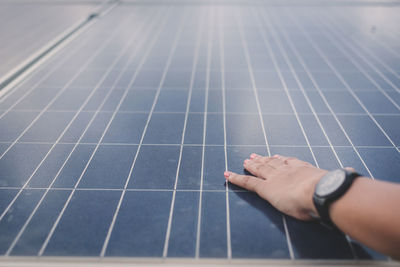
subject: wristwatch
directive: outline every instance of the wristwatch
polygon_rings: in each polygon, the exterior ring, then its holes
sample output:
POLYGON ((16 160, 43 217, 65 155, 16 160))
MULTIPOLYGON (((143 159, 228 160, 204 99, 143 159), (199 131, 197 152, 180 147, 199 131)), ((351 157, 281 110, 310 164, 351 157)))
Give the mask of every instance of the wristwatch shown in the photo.
POLYGON ((313 197, 313 201, 319 216, 322 224, 330 228, 336 228, 330 217, 329 212, 329 208, 331 204, 345 194, 352 184, 355 179, 361 175, 355 172, 351 172, 344 169, 339 169, 327 173, 327 174, 320 179, 316 186, 315 191, 313 197))

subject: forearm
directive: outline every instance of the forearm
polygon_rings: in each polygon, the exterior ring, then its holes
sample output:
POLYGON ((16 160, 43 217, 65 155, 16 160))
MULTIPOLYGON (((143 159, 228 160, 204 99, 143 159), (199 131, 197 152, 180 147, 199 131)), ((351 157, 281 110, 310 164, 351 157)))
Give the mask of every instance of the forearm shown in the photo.
POLYGON ((330 216, 333 221, 344 233, 374 249, 398 259, 400 258, 400 185, 380 181, 376 181, 364 177, 356 179, 352 186, 346 194, 332 204, 330 208, 330 216))

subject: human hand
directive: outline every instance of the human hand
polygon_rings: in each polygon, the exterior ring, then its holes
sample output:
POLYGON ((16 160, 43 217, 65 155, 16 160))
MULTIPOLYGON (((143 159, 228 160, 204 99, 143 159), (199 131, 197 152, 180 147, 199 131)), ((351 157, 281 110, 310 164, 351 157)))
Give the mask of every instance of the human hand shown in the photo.
POLYGON ((282 212, 301 220, 310 220, 316 218, 318 214, 313 203, 312 199, 316 184, 328 171, 316 167, 308 163, 295 158, 287 157, 276 155, 272 157, 265 157, 255 154, 251 154, 250 159, 246 159, 243 164, 244 168, 255 176, 241 175, 228 171, 224 173, 225 178, 230 182, 251 191, 255 192, 261 197, 268 201, 276 208, 282 212))

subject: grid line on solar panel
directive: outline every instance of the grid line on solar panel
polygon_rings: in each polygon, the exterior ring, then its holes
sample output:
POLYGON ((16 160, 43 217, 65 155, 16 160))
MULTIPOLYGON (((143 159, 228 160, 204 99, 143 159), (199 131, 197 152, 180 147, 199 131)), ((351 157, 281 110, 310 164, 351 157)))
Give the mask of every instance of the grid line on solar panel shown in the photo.
MULTIPOLYGON (((326 133, 323 129, 324 134, 331 146, 330 147, 335 156, 336 160, 340 163, 339 164, 342 169, 344 167, 336 152, 333 148, 329 140, 329 137, 328 139, 326 133)), ((303 133, 307 140, 307 143, 311 152, 315 163, 318 168, 319 166, 317 159, 316 159, 312 149, 305 133, 303 128, 303 133)), ((354 258, 357 258, 357 256, 355 252, 352 244, 350 239, 346 234, 346 238, 348 242, 349 247, 350 247, 354 258)), ((287 90, 286 85, 283 80, 283 82, 284 86, 288 95, 289 96, 290 96, 288 91, 287 90)), ((274 56, 271 51, 271 48, 268 46, 270 52, 272 57, 274 58, 274 56)), ((272 29, 273 35, 276 36, 276 34, 275 29, 272 29)), ((279 48, 281 48, 281 44, 279 40, 278 42, 279 44, 279 48)), ((300 124, 301 124, 300 120, 298 119, 299 125, 300 124)), ((277 66, 277 70, 279 73, 279 69, 277 66)), ((265 40, 265 35, 263 35, 264 39, 265 42, 265 40)), ((287 61, 287 57, 285 57, 286 62, 287 61)), ((296 109, 294 109, 295 114, 296 113, 296 109)), ((267 42, 264 43, 268 44, 267 43, 267 42)), ((298 118, 298 114, 297 117, 298 118)))
MULTIPOLYGON (((203 121, 202 144, 201 157, 200 182, 200 189, 198 206, 197 221, 196 233, 195 254, 194 253, 195 258, 199 258, 200 254, 201 234, 201 227, 203 204, 203 197, 204 187, 203 189, 204 181, 204 173, 205 153, 206 133, 207 125, 208 103, 209 95, 210 73, 210 68, 212 51, 213 37, 213 29, 210 22, 215 21, 214 16, 214 12, 210 12, 207 18, 207 27, 208 31, 207 38, 206 72, 205 85, 204 110, 203 121)), ((229 251, 229 245, 227 250, 229 251)), ((229 240, 227 243, 229 244, 229 240)), ((229 256, 229 252, 227 253, 229 256)))
MULTIPOLYGON (((349 49, 360 58, 362 58, 365 63, 375 72, 379 75, 379 77, 383 79, 386 83, 390 85, 390 87, 394 89, 395 91, 400 92, 400 89, 394 84, 383 74, 381 70, 380 70, 372 63, 370 59, 366 58, 359 50, 355 49, 351 43, 347 40, 341 37, 339 33, 335 31, 332 25, 325 24, 326 28, 330 28, 330 32, 334 34, 335 35, 337 39, 335 39, 337 44, 337 40, 340 39, 346 46, 349 49)), ((373 82, 377 88, 378 88, 382 91, 385 91, 382 87, 377 81, 373 81, 373 82)), ((368 79, 372 80, 373 79, 370 75, 367 69, 362 72, 366 76, 371 78, 368 79)), ((341 49, 344 53, 348 54, 345 49, 341 49)), ((354 59, 350 60, 355 64, 356 64, 354 59)), ((353 56, 349 55, 353 58, 354 58, 354 54, 353 56)), ((319 20, 321 20, 320 17, 319 20)))
POLYGON ((337 68, 333 65, 326 55, 310 36, 304 29, 301 25, 299 27, 301 31, 313 47, 322 58, 332 70, 337 77, 348 90, 352 96, 362 108, 368 115, 370 118, 378 127, 393 146, 400 154, 400 151, 396 146, 393 141, 382 127, 371 114, 359 98, 354 92, 351 87, 345 80, 342 75, 338 72, 337 68))
MULTIPOLYGON (((218 18, 219 28, 218 26, 219 43, 218 50, 219 48, 220 59, 219 57, 220 63, 221 82, 223 117, 223 126, 224 148, 224 163, 225 171, 229 170, 228 169, 228 164, 227 143, 227 132, 226 105, 227 107, 226 98, 226 83, 225 74, 226 76, 225 67, 225 52, 224 48, 225 44, 225 37, 223 29, 225 25, 223 21, 224 18, 222 10, 218 10, 218 18)), ((227 223, 226 221, 227 229, 227 245, 228 243, 227 251, 228 257, 232 257, 231 229, 230 224, 228 220, 230 216, 228 216, 229 212, 229 196, 228 192, 230 188, 229 187, 229 183, 225 183, 225 197, 227 217, 227 223)))
MULTIPOLYGON (((331 28, 330 33, 331 31, 332 35, 336 36, 336 38, 333 38, 325 32, 321 30, 321 31, 326 37, 326 38, 330 39, 333 44, 348 58, 349 58, 351 62, 355 65, 360 72, 365 75, 369 81, 374 84, 376 88, 378 88, 381 93, 398 109, 396 110, 400 110, 400 106, 392 99, 378 83, 378 82, 374 80, 368 72, 358 63, 355 61, 354 56, 348 53, 345 48, 340 47, 337 40, 340 39, 344 42, 344 39, 332 30, 331 26, 327 24, 325 24, 326 29, 327 28, 331 28)), ((360 55, 358 51, 351 46, 346 43, 346 48, 351 49, 355 54, 360 55)), ((364 62, 375 69, 376 69, 371 63, 362 56, 361 58, 363 58, 364 62)), ((392 88, 399 92, 400 92, 400 90, 396 87, 392 86, 392 88)), ((322 22, 320 19, 318 21, 322 22)))
MULTIPOLYGON (((114 111, 112 116, 109 120, 97 144, 84 168, 74 186, 74 189, 65 203, 62 210, 57 218, 45 240, 38 254, 38 255, 42 255, 44 253, 47 246, 50 241, 53 234, 56 228, 62 217, 63 213, 66 209, 72 198, 74 192, 82 179, 102 141, 114 118, 117 112, 128 92, 126 89, 117 106, 114 111)), ((138 48, 145 44, 146 38, 141 37, 141 41, 135 44, 139 44, 134 51, 130 56, 125 66, 128 66, 128 63, 135 58, 136 54, 139 50, 138 48)), ((147 48, 141 60, 141 65, 144 63, 152 48, 152 45, 147 47, 147 48)), ((134 82, 138 72, 139 68, 131 78, 130 85, 134 82)), ((157 15, 158 19, 152 21, 154 22, 150 24, 150 27, 154 27, 160 18, 158 17, 161 15, 157 15)), ((154 44, 158 37, 158 34, 155 34, 151 43, 154 44)), ((116 84, 124 72, 121 72, 117 79, 116 84)), ((106 97, 100 106, 105 103, 106 97)), ((145 20, 142 25, 145 26, 145 20)), ((89 125, 84 129, 87 130, 89 125)), ((79 144, 79 139, 76 145, 79 144)), ((79 137, 82 138, 83 134, 79 137)), ((161 31, 158 29, 158 33, 161 31)), ((70 155, 73 153, 71 151, 70 155)), ((64 164, 68 161, 66 160, 64 164)), ((135 39, 131 39, 132 41, 135 39)))
MULTIPOLYGON (((189 92, 186 103, 186 108, 183 128, 180 146, 177 167, 174 184, 172 197, 169 215, 168 221, 163 250, 162 257, 165 258, 168 256, 168 252, 171 234, 171 229, 172 225, 175 206, 176 193, 177 189, 181 163, 182 161, 183 149, 186 131, 188 118, 191 99, 194 81, 195 76, 198 63, 200 47, 200 39, 203 33, 204 21, 198 23, 197 29, 196 40, 196 44, 194 49, 193 62, 192 66, 190 82, 189 87, 189 92)), ((198 15, 200 18, 204 17, 204 11, 198 15)), ((200 211, 200 204, 199 209, 200 211)))
MULTIPOLYGON (((340 165, 343 166, 332 144, 330 139, 327 134, 318 117, 313 106, 312 105, 310 100, 306 93, 305 94, 304 88, 300 82, 295 72, 291 63, 288 59, 288 57, 286 51, 282 48, 282 44, 278 38, 276 38, 280 51, 283 55, 285 59, 285 60, 288 64, 290 69, 294 74, 295 76, 296 82, 299 86, 306 100, 308 105, 312 111, 314 117, 318 123, 318 125, 321 129, 331 149, 340 165)), ((273 52, 272 52, 264 33, 262 30, 262 24, 258 16, 257 15, 254 10, 252 10, 254 15, 257 19, 257 24, 259 28, 259 31, 262 36, 265 43, 268 47, 268 50, 271 56, 274 56, 273 52)), ((313 155, 314 161, 317 165, 318 167, 318 162, 315 158, 314 153, 313 155)), ((274 28, 270 31, 273 33, 274 37, 276 36, 274 28)), ((308 147, 309 145, 311 152, 312 150, 309 141, 307 141, 308 147)))
MULTIPOLYGON (((235 10, 235 14, 237 18, 238 28, 242 46, 244 51, 246 63, 248 67, 248 71, 250 75, 251 83, 254 91, 255 99, 256 97, 257 108, 259 115, 260 122, 263 130, 264 139, 268 150, 268 155, 271 156, 271 154, 264 124, 264 120, 261 111, 261 107, 258 95, 256 82, 255 81, 252 64, 251 61, 248 49, 247 41, 244 35, 244 31, 243 26, 242 17, 240 17, 240 12, 237 10, 235 10)), ((290 257, 292 259, 294 259, 294 253, 291 238, 288 229, 287 225, 286 216, 282 214, 282 219, 285 232, 286 239, 290 257)), ((293 108, 293 103, 291 102, 292 107, 294 112, 296 112, 296 108, 293 108)), ((304 136, 306 134, 302 128, 304 136)), ((297 120, 299 123, 298 116, 297 116, 297 120)), ((311 148, 310 149, 312 152, 311 148)))
MULTIPOLYGON (((75 117, 71 121, 60 135, 57 140, 40 163, 39 164, 26 183, 27 184, 29 183, 30 179, 36 172, 40 167, 55 146, 61 139, 64 134, 79 113, 88 102, 90 98, 98 88, 107 75, 113 68, 126 52, 133 42, 138 35, 132 35, 130 40, 125 44, 125 47, 121 50, 119 54, 114 60, 107 71, 104 75, 103 78, 98 81, 97 86, 93 89, 91 93, 86 99, 77 112, 75 117)), ((30 215, 26 222, 17 235, 13 242, 10 246, 5 255, 9 255, 23 233, 26 227, 46 196, 48 191, 46 191, 42 196, 35 208, 30 215)), ((99 52, 108 43, 106 42, 103 44, 105 45, 100 47, 99 52)), ((114 36, 111 35, 109 40, 111 41, 114 36)), ((90 59, 87 63, 88 64, 90 63, 90 59)), ((72 149, 71 153, 75 150, 72 149)), ((52 182, 49 187, 51 188, 52 182)), ((138 30, 137 34, 140 32, 138 30)), ((76 75, 71 81, 76 77, 76 75)), ((67 157, 67 161, 68 159, 70 157, 67 157)), ((78 141, 77 145, 80 142, 78 141)), ((75 145, 74 149, 77 146, 75 145)), ((25 186, 21 187, 24 188, 25 186)), ((80 71, 77 72, 80 73, 80 71)), ((98 54, 93 54, 96 55, 98 54)))
MULTIPOLYGON (((357 40, 353 38, 351 39, 363 50, 377 62, 381 65, 382 65, 384 69, 392 74, 398 79, 400 79, 400 75, 394 70, 386 63, 382 59, 375 55, 375 53, 369 48, 362 44, 357 40)), ((336 11, 334 15, 339 16, 343 19, 351 23, 348 19, 348 18, 344 16, 343 17, 341 12, 336 11)), ((394 88, 396 87, 397 89, 395 90, 399 91, 399 89, 389 80, 386 81, 391 84, 394 88)), ((335 25, 334 21, 330 18, 328 17, 332 24, 333 25, 335 25)), ((380 73, 379 69, 378 70, 380 73)))
MULTIPOLYGON (((297 50, 297 49, 293 44, 287 35, 286 31, 282 30, 280 27, 274 26, 278 28, 283 35, 286 41, 295 55, 306 72, 312 83, 317 89, 319 94, 323 100, 326 106, 335 119, 335 120, 338 124, 338 125, 345 135, 347 139, 363 163, 369 174, 372 178, 373 176, 367 165, 366 165, 358 151, 354 146, 354 145, 341 123, 332 109, 331 105, 329 104, 313 76, 304 62, 302 57, 297 50)), ((268 22, 264 17, 265 23, 266 25, 270 25, 270 19, 268 22)), ((297 78, 297 75, 295 71, 294 74, 297 78)), ((272 24, 276 26, 276 23, 272 24)), ((323 129, 323 127, 320 128, 323 129)))
MULTIPOLYGON (((36 117, 22 132, 1 155, 0 158, 1 160, 4 156, 16 143, 29 129, 33 125, 35 121, 37 121, 40 117, 58 96, 60 96, 63 91, 68 87, 66 85, 64 88, 59 91, 53 99, 53 100, 48 103, 45 107, 36 117)), ((19 195, 18 193, 17 195, 10 204, 5 211, 1 214, 0 218, 0 222, 4 217, 5 215, 16 199, 19 195)), ((101 45, 97 51, 91 56, 91 59, 94 59, 99 52, 107 45, 107 42, 104 42, 102 46, 101 45)), ((84 69, 83 65, 77 73, 76 76, 84 69)), ((109 39, 109 41, 111 41, 113 36, 112 34, 109 39)), ((26 184, 22 187, 23 189, 26 185, 26 184)), ((22 192, 22 188, 21 191, 19 192, 22 192)))
MULTIPOLYGON (((121 57, 123 54, 122 52, 121 57)), ((114 61, 117 62, 117 61, 118 60, 114 61)), ((128 44, 129 44, 129 43, 128 42, 128 44)), ((127 45, 127 47, 128 47, 128 46, 127 45)), ((62 135, 61 134, 61 136, 62 136, 62 135)), ((40 204, 40 203, 39 202, 39 204, 40 204)), ((32 212, 32 214, 33 214, 33 213, 32 212)))

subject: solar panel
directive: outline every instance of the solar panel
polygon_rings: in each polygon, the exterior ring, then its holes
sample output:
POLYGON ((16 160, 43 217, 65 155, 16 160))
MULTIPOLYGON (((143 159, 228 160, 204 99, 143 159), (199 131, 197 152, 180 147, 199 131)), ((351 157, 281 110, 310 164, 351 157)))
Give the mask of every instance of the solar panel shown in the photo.
POLYGON ((0 100, 0 255, 4 258, 22 256, 112 257, 149 258, 221 259, 227 261, 239 259, 278 260, 309 260, 317 264, 321 260, 370 260, 389 261, 387 257, 362 245, 336 230, 330 230, 315 222, 302 222, 282 214, 256 195, 226 182, 222 173, 227 169, 242 173, 242 161, 253 152, 266 155, 278 154, 294 156, 326 169, 352 166, 365 176, 399 183, 400 159, 400 96, 399 55, 398 6, 360 2, 301 5, 293 2, 194 4, 179 2, 174 4, 121 2, 40 66, 0 100))

